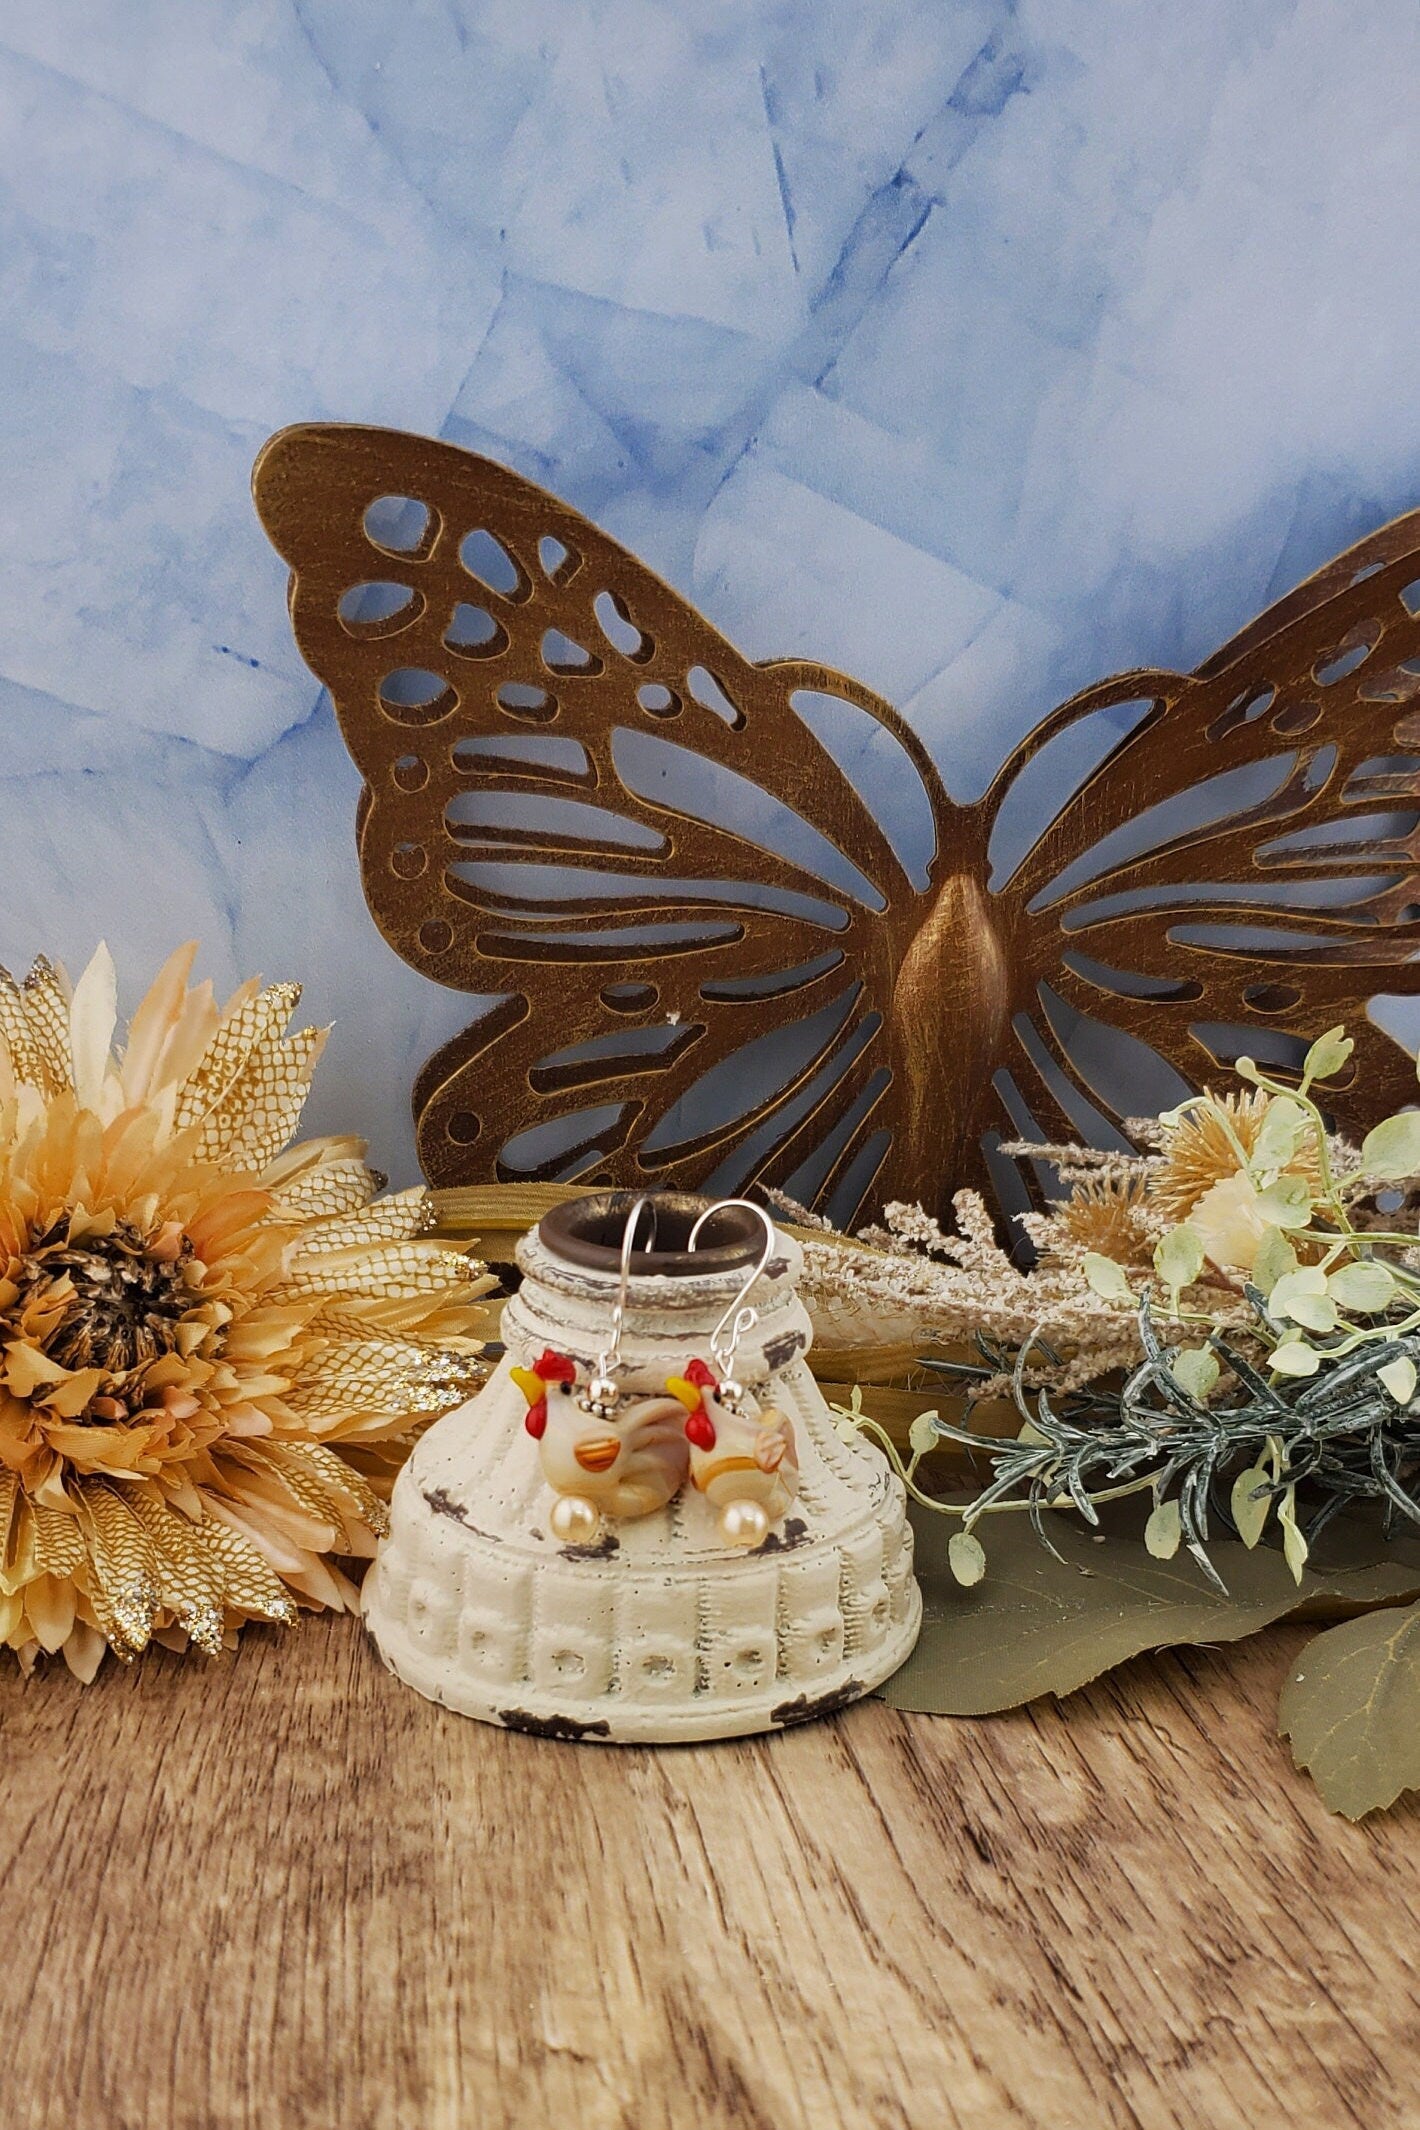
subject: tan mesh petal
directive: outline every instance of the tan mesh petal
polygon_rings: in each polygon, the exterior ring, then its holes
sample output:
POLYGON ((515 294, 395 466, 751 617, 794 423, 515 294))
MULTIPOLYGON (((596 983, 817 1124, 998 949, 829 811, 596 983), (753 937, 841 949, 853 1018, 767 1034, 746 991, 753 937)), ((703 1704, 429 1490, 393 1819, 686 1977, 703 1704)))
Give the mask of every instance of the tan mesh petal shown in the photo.
POLYGON ((214 1515, 191 1527, 197 1539, 215 1559, 221 1575, 225 1602, 231 1607, 254 1618, 286 1624, 293 1623, 298 1613, 294 1601, 279 1577, 250 1542, 214 1515))
POLYGON ((314 1068, 326 1038, 325 1030, 310 1028, 279 1042, 266 1043, 254 1048, 241 1075, 220 1109, 209 1117, 198 1146, 201 1157, 221 1160, 226 1166, 260 1173, 278 1154, 295 1131, 309 1091, 314 1068))
POLYGON ((293 1265, 278 1290, 281 1298, 323 1294, 340 1295, 353 1292, 384 1298, 410 1298, 437 1293, 448 1288, 450 1282, 470 1273, 469 1261, 434 1243, 408 1241, 366 1250, 332 1252, 328 1259, 293 1265))
POLYGON ((286 1395, 285 1402, 292 1413, 311 1425, 359 1412, 421 1416, 444 1411, 468 1397, 487 1375, 489 1363, 480 1357, 461 1355, 410 1340, 368 1338, 331 1342, 320 1359, 286 1395))
POLYGON ((432 1223, 433 1209, 432 1196, 425 1187, 420 1186, 386 1196, 357 1213, 342 1218, 319 1221, 307 1228, 300 1238, 300 1258, 336 1250, 371 1246, 387 1241, 401 1241, 421 1237, 432 1223))
POLYGON ((129 1505, 147 1533, 154 1550, 159 1599, 193 1641, 209 1655, 217 1655, 222 1648, 224 1579, 218 1559, 196 1534, 196 1527, 187 1519, 167 1508, 151 1489, 135 1489, 129 1505))
POLYGON ((199 1067, 193 1072, 178 1093, 174 1119, 179 1130, 215 1112, 224 1113, 255 1048, 278 1042, 296 1010, 301 994, 298 984, 276 984, 243 1001, 222 1021, 199 1067))
POLYGON ((363 1160, 350 1158, 318 1165, 276 1190, 276 1201, 281 1217, 292 1220, 317 1220, 348 1215, 368 1205, 375 1194, 377 1180, 363 1160))
POLYGON ((90 1598, 100 1625, 118 1655, 128 1657, 139 1653, 148 1645, 158 1604, 157 1558, 146 1532, 118 1492, 103 1480, 79 1482, 75 1496, 88 1541, 90 1598))
POLYGON ((246 1474, 277 1483, 289 1495, 296 1506, 333 1534, 326 1544, 335 1548, 353 1504, 336 1496, 313 1473, 293 1461, 288 1465, 281 1447, 268 1439, 254 1439, 226 1445, 221 1460, 223 1475, 233 1493, 249 1506, 252 1498, 250 1489, 242 1483, 246 1474))
POLYGON ((35 1572, 62 1578, 73 1576, 83 1563, 86 1549, 79 1518, 37 1502, 29 1502, 28 1507, 33 1527, 33 1556, 35 1572))
POLYGON ((242 1444, 241 1463, 271 1473, 302 1508, 322 1522, 333 1524, 338 1536, 351 1516, 364 1515, 372 1530, 380 1533, 387 1519, 385 1509, 368 1485, 332 1452, 315 1446, 283 1442, 258 1441, 242 1444))
POLYGON ((52 1093, 72 1085, 72 1060, 70 1048, 68 1001, 54 966, 45 957, 39 957, 19 988, 19 1000, 37 1069, 33 1083, 52 1093))
POLYGON ((311 1471, 336 1497, 347 1496, 376 1536, 383 1536, 388 1527, 389 1514, 387 1506, 366 1478, 342 1457, 318 1444, 307 1442, 283 1442, 280 1447, 282 1463, 289 1466, 292 1462, 311 1471))
POLYGON ((0 1034, 6 1043, 17 1080, 46 1092, 55 1091, 30 1025, 21 988, 8 971, 0 970, 0 1034))

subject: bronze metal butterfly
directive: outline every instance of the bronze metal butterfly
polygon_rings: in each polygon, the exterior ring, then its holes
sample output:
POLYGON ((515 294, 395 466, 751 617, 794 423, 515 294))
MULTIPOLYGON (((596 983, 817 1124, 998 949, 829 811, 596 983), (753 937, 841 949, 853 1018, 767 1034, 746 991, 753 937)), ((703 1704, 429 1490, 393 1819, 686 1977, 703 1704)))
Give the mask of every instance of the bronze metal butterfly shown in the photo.
POLYGON ((695 609, 585 517, 506 468, 447 445, 380 429, 324 424, 286 429, 266 444, 253 475, 260 519, 291 570, 291 617, 302 656, 328 688, 364 785, 357 830, 363 881, 382 934, 415 970, 498 1002, 427 1062, 413 1091, 421 1162, 435 1185, 580 1178, 735 1191, 767 1182, 846 1221, 896 1196, 940 1210, 963 1183, 1011 1184, 993 1146, 1016 1136, 1101 1139, 1156 1092, 1200 1084, 1245 1050, 1288 1069, 1311 1036, 1344 1019, 1359 1043, 1336 1115, 1353 1127, 1415 1095, 1410 1060, 1363 1012, 1369 994, 1417 989, 1416 834, 1420 797, 1420 511, 1385 526, 1290 594, 1190 675, 1145 669, 1103 681, 1056 710, 1014 752, 977 805, 951 802, 922 743, 891 706, 845 674, 805 660, 748 663, 695 609))

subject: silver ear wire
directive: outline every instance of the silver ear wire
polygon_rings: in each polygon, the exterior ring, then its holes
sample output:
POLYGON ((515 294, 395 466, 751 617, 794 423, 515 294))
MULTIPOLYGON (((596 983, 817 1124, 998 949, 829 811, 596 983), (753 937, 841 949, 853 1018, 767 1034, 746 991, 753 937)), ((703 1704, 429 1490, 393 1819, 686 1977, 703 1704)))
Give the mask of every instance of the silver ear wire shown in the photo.
POLYGON ((611 1337, 608 1345, 597 1358, 595 1375, 578 1401, 582 1409, 599 1418, 610 1418, 621 1394, 612 1372, 622 1366, 620 1347, 629 1288, 630 1260, 634 1250, 637 1223, 643 1210, 649 1206, 651 1215, 649 1241, 654 1243, 657 1224, 655 1208, 651 1204, 649 1194, 643 1194, 634 1201, 624 1227, 620 1255, 618 1296, 611 1313, 611 1337))
POLYGON ((743 1394, 743 1387, 733 1376, 734 1361, 739 1342, 759 1321, 759 1310, 747 1301, 749 1295, 766 1270, 777 1244, 777 1234, 772 1220, 762 1207, 749 1200, 731 1199, 714 1204, 700 1215, 692 1227, 687 1245, 687 1250, 694 1253, 701 1228, 717 1213, 733 1208, 749 1210, 762 1222, 766 1232, 765 1246, 759 1260, 717 1323, 709 1341, 711 1355, 722 1376, 719 1393, 720 1402, 733 1409, 743 1394))

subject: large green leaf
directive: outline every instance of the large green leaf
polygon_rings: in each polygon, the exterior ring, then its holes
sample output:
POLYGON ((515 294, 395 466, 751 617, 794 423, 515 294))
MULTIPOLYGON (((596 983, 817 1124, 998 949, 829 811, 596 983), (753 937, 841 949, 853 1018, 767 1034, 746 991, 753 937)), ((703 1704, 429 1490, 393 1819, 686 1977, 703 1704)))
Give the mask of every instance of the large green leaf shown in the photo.
POLYGON ((1295 1761, 1310 1772, 1327 1806, 1353 1820, 1394 1802, 1403 1790, 1420 1788, 1420 1605, 1368 1614, 1321 1633, 1307 1645, 1283 1691, 1279 1727, 1291 1740, 1295 1761))
POLYGON ((1387 1118, 1373 1128, 1362 1141, 1361 1158, 1363 1173, 1373 1178, 1400 1180, 1420 1172, 1420 1111, 1408 1110, 1387 1118))
POLYGON ((948 1543, 958 1521, 914 1507, 918 1573, 924 1596, 924 1626, 914 1655, 881 1691, 894 1706, 923 1712, 978 1715, 1018 1706, 1044 1694, 1065 1695, 1140 1652, 1175 1644, 1237 1640, 1300 1608, 1325 1604, 1361 1608, 1420 1595, 1420 1540, 1405 1536, 1387 1543, 1369 1518, 1337 1519, 1296 1583, 1279 1549, 1224 1540, 1210 1546, 1210 1557, 1229 1589, 1226 1597, 1210 1586, 1191 1557, 1153 1558, 1142 1541, 1143 1515, 1108 1513, 1105 1531, 1097 1535, 1068 1513, 1046 1513, 1046 1527, 1064 1559, 1058 1560, 1037 1540, 1024 1514, 987 1515, 975 1527, 988 1556, 985 1578, 970 1588, 957 1583, 948 1566, 948 1543))

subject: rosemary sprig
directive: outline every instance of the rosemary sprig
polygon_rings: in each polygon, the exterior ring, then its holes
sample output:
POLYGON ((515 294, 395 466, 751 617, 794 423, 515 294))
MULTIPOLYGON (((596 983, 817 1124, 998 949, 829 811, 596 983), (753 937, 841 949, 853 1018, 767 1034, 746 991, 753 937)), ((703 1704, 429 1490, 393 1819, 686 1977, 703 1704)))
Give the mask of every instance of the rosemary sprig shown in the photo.
POLYGON ((1313 1381, 1269 1380, 1224 1336, 1210 1342, 1236 1384, 1234 1395, 1214 1403, 1195 1394, 1176 1372, 1177 1353, 1159 1342, 1146 1301, 1139 1314, 1146 1359, 1113 1397, 1096 1389, 1060 1398, 1024 1386, 1027 1351, 1018 1354, 1011 1382, 1024 1427, 1014 1441, 983 1434, 929 1412, 914 1423, 910 1461, 858 1409, 835 1408, 854 1428, 871 1428, 919 1503, 960 1518, 966 1534, 988 1513, 1024 1509, 1041 1541, 1057 1554, 1043 1516, 1047 1509, 1072 1508, 1094 1526, 1102 1502, 1149 1491, 1155 1506, 1146 1540, 1159 1558, 1185 1547, 1216 1588, 1225 1588, 1206 1550, 1217 1524, 1255 1546, 1274 1508, 1289 1564, 1298 1580, 1316 1536, 1339 1511, 1364 1503, 1380 1505, 1387 1533, 1397 1517, 1420 1526, 1420 1414, 1400 1406, 1378 1377, 1377 1369, 1404 1359, 1420 1367, 1420 1337, 1408 1332, 1374 1344, 1313 1381), (966 1447, 990 1461, 992 1478, 971 1500, 956 1503, 925 1492, 916 1474, 923 1454, 945 1440, 966 1447), (1306 1517, 1298 1516, 1298 1488, 1306 1488, 1306 1517))

